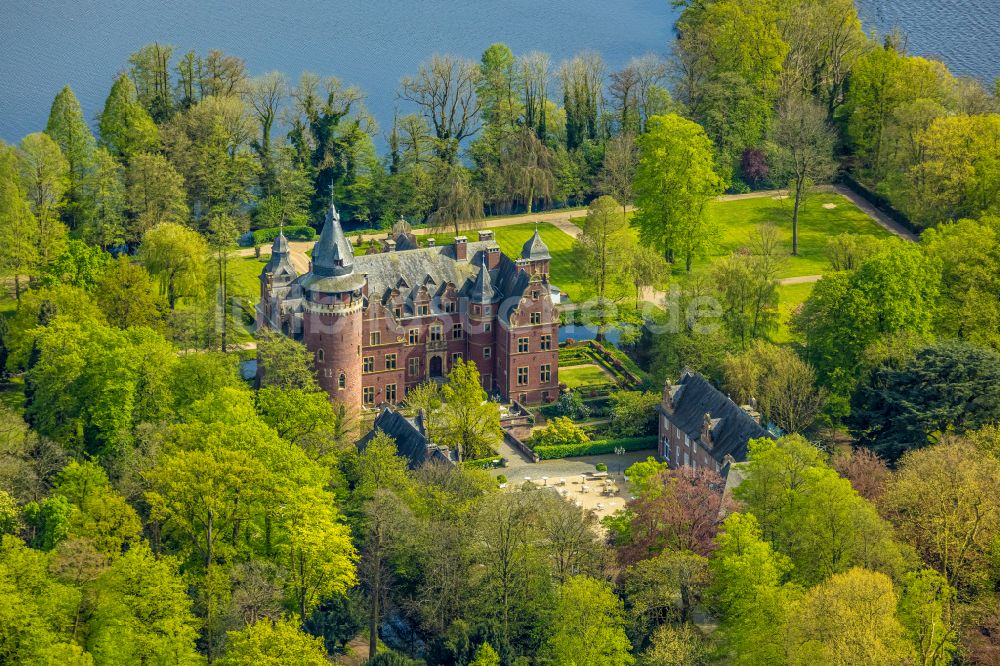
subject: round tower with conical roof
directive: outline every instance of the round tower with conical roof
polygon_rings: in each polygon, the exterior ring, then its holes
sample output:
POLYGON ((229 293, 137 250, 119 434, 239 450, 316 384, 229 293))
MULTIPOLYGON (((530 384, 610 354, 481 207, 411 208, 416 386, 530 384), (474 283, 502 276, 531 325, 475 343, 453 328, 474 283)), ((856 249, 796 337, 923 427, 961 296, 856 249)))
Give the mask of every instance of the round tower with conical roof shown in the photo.
POLYGON ((313 249, 310 273, 301 280, 303 291, 303 342, 313 355, 319 385, 334 399, 343 402, 356 414, 362 406, 361 360, 363 307, 365 276, 355 272, 353 250, 341 227, 339 216, 332 201, 321 234, 313 249))

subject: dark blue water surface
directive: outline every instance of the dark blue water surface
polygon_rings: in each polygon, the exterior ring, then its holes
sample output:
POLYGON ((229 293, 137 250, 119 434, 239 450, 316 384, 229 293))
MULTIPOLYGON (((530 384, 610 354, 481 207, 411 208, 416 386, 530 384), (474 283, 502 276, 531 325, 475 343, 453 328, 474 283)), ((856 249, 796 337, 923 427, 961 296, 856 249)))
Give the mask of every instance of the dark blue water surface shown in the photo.
MULTIPOLYGON (((126 66, 127 56, 143 45, 157 40, 175 45, 179 52, 215 48, 243 57, 253 75, 277 69, 295 79, 305 69, 361 86, 368 94, 368 104, 383 128, 391 121, 399 79, 432 53, 453 53, 475 58, 492 42, 505 41, 517 54, 537 49, 551 53, 554 63, 586 48, 600 51, 613 69, 646 52, 667 53, 676 12, 667 0, 338 0, 245 0, 227 5, 209 0, 3 0, 0 8, 0 138, 13 141, 44 127, 52 98, 65 83, 72 86, 91 121, 99 111, 115 74, 126 66)), ((884 32, 897 26, 908 33, 912 51, 942 57, 955 71, 990 78, 1000 73, 1000 0, 858 0, 869 27, 884 32)))

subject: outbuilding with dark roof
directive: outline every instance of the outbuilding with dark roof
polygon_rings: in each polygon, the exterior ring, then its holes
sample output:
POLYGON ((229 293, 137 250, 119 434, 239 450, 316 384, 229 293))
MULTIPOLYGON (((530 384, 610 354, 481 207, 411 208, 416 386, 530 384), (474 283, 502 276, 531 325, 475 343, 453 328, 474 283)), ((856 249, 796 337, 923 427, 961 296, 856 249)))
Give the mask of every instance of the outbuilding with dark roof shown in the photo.
POLYGON ((685 466, 706 467, 724 472, 730 463, 745 461, 748 441, 773 435, 760 424, 760 415, 749 406, 739 406, 698 373, 686 370, 675 384, 668 379, 665 385, 659 411, 659 455, 673 467, 685 466))

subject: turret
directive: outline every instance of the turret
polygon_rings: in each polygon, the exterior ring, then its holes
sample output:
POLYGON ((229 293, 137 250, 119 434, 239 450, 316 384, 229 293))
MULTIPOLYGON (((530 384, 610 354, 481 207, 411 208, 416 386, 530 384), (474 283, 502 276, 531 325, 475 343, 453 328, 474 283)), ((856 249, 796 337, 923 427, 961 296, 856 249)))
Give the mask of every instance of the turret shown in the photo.
POLYGON ((527 241, 522 248, 520 258, 517 263, 532 275, 540 275, 547 278, 549 271, 549 264, 551 260, 551 255, 548 248, 541 238, 536 224, 536 226, 533 236, 527 241))
POLYGON ((260 298, 257 308, 256 324, 258 328, 267 327, 291 333, 291 327, 281 320, 281 303, 287 296, 292 284, 297 277, 297 273, 291 261, 288 242, 281 230, 274 240, 270 259, 263 269, 259 277, 260 283, 260 298))
POLYGON ((303 313, 303 341, 313 355, 319 384, 335 400, 344 402, 356 413, 362 405, 361 372, 362 318, 365 277, 355 272, 353 250, 341 227, 339 215, 332 201, 320 235, 313 249, 310 273, 301 280, 304 294, 303 313))

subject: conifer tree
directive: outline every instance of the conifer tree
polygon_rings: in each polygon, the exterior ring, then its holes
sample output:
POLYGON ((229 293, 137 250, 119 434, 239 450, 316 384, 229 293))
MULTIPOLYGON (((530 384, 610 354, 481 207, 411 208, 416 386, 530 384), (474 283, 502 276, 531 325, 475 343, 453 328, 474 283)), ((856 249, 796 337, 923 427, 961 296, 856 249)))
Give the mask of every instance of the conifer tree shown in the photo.
POLYGON ((106 100, 99 122, 101 142, 113 155, 126 161, 135 153, 152 151, 158 143, 158 128, 144 107, 138 102, 135 87, 130 78, 123 73, 116 79, 106 100))
POLYGON ((89 206, 86 195, 87 185, 94 166, 95 139, 85 120, 78 100, 69 86, 65 86, 54 98, 45 132, 58 144, 69 166, 69 179, 66 195, 66 205, 63 209, 63 219, 71 229, 77 229, 86 217, 89 206))

